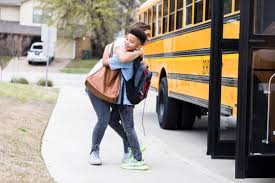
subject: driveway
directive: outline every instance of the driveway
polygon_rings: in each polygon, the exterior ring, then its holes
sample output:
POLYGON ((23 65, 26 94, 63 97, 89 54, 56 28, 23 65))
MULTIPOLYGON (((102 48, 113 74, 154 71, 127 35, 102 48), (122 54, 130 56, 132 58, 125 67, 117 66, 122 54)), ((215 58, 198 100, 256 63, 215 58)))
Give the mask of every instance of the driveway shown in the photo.
MULTIPOLYGON (((20 72, 35 73, 41 73, 45 72, 46 68, 46 65, 43 63, 35 63, 31 65, 30 64, 29 65, 26 57, 20 57, 18 58, 16 57, 12 59, 8 65, 4 70, 4 72, 8 72, 11 73, 16 72, 16 73, 20 72)), ((52 73, 57 73, 69 63, 69 60, 65 59, 55 59, 49 66, 49 72, 52 73)))

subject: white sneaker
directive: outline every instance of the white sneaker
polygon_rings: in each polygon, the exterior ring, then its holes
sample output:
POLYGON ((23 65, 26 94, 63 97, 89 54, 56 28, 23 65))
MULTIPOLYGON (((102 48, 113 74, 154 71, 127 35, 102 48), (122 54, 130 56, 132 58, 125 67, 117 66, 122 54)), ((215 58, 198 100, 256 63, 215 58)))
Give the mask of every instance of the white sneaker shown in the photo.
POLYGON ((89 159, 88 162, 92 165, 101 165, 102 163, 102 162, 99 155, 99 151, 91 151, 93 152, 89 155, 89 159))

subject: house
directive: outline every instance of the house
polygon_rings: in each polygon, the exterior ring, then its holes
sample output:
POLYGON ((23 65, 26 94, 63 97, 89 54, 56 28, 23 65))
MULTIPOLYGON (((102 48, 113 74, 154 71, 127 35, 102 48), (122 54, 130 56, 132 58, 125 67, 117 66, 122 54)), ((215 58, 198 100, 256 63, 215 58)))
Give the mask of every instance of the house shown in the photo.
MULTIPOLYGON (((45 15, 42 10, 39 6, 39 3, 34 0, 0 0, 0 55, 19 55, 17 56, 25 55, 33 42, 37 42, 41 41, 41 28, 44 22, 46 24, 45 15)), ((57 40, 55 44, 55 58, 69 59, 73 59, 81 57, 83 50, 91 50, 91 45, 89 37, 82 38, 72 38, 68 36, 60 34, 57 29, 57 40)))

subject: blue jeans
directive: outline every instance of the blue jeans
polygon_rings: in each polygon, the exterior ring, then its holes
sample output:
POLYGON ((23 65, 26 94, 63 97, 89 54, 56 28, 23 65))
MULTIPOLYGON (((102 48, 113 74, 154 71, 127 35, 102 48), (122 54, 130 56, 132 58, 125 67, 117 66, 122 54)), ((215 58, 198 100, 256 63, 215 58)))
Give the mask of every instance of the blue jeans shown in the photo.
POLYGON ((142 160, 142 156, 136 132, 134 126, 134 122, 133 113, 134 105, 117 105, 117 106, 121 120, 122 125, 127 136, 129 144, 131 148, 135 159, 139 161, 142 160))
POLYGON ((121 123, 120 122, 121 120, 118 108, 118 105, 116 104, 112 104, 111 107, 112 108, 111 115, 109 123, 110 127, 114 129, 117 133, 123 140, 124 153, 127 153, 130 146, 128 142, 128 139, 123 127, 121 123))
POLYGON ((127 136, 120 122, 120 117, 117 105, 113 105, 100 99, 95 96, 87 89, 86 90, 86 91, 93 106, 97 116, 98 120, 93 130, 92 139, 92 143, 91 152, 95 150, 98 150, 108 124, 112 127, 123 140, 124 148, 124 153, 128 153, 128 148, 129 147, 127 136), (110 111, 110 107, 112 107, 112 112, 110 111))

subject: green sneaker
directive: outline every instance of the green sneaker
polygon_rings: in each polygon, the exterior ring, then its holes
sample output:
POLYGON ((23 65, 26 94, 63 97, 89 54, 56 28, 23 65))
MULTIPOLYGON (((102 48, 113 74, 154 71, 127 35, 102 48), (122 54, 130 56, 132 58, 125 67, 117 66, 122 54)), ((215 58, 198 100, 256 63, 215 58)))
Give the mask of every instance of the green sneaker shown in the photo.
POLYGON ((132 158, 133 159, 130 159, 126 162, 121 164, 121 166, 120 167, 124 169, 133 170, 148 170, 149 168, 149 166, 143 161, 145 160, 137 161, 136 159, 132 158))
POLYGON ((129 159, 133 158, 133 155, 131 149, 132 148, 128 148, 128 153, 126 153, 124 154, 121 162, 124 163, 126 163, 129 159))
MULTIPOLYGON (((128 148, 128 153, 124 154, 122 159, 122 163, 125 163, 129 160, 133 158, 134 158, 133 155, 131 148, 128 148)), ((142 153, 146 150, 146 146, 143 144, 140 145, 140 150, 142 154, 144 154, 142 153)))

